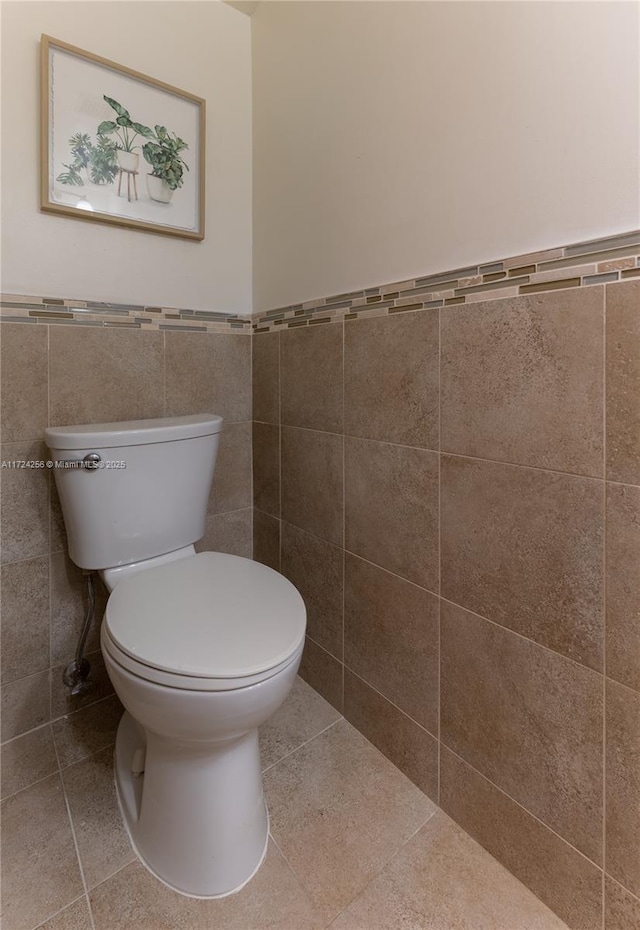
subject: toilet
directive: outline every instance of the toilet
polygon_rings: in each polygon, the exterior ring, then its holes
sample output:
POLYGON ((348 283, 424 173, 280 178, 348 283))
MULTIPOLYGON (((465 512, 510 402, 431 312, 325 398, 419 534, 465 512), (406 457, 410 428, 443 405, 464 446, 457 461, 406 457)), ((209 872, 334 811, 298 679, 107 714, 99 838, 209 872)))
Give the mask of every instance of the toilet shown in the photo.
POLYGON ((266 852, 270 824, 263 794, 257 730, 281 705, 293 685, 302 654, 306 622, 305 606, 297 589, 278 573, 252 560, 222 553, 194 551, 194 543, 204 535, 208 499, 223 419, 205 414, 125 422, 50 428, 45 431, 67 531, 70 558, 81 568, 99 572, 110 594, 101 628, 101 647, 108 673, 125 710, 117 734, 115 754, 116 789, 124 822, 137 855, 152 873, 177 892, 194 897, 221 897, 239 890, 258 870, 266 852))

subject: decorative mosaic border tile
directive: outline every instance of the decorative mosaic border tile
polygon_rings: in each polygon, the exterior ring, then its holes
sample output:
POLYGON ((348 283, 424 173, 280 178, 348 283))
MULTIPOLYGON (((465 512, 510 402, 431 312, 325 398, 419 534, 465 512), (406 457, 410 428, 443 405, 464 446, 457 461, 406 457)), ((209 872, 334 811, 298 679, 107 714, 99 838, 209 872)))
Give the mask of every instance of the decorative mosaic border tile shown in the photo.
POLYGON ((275 331, 282 327, 293 328, 451 305, 465 304, 546 291, 611 283, 640 275, 640 230, 629 233, 514 257, 414 279, 313 300, 253 314, 253 330, 256 334, 275 331))
POLYGON ((0 321, 39 324, 59 324, 110 327, 162 331, 178 331, 212 333, 251 333, 251 315, 228 314, 212 311, 205 311, 68 299, 11 295, 0 295, 0 321))

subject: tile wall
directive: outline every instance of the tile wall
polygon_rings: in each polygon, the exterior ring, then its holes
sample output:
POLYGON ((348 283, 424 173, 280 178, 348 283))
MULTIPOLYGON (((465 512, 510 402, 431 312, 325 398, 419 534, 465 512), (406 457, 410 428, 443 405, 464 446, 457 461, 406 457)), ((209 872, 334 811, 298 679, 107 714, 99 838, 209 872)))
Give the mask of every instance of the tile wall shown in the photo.
MULTIPOLYGON (((22 316, 3 302, 4 319, 0 327, 2 392, 2 462, 47 460, 43 438, 45 426, 120 420, 211 411, 225 418, 214 485, 210 496, 206 535, 199 546, 250 556, 252 551, 251 446, 251 326, 245 322, 241 331, 217 321, 199 332, 162 330, 166 316, 161 311, 154 325, 108 326, 113 306, 88 324, 83 318, 47 317, 48 309, 28 310, 37 304, 24 300, 22 316)), ((73 659, 86 605, 85 579, 67 556, 64 526, 52 476, 45 468, 4 468, 0 472, 1 491, 2 675, 1 701, 3 766, 2 795, 7 796, 57 770, 58 764, 69 765, 112 741, 113 724, 121 711, 106 676, 99 649, 99 622, 95 623, 87 644, 96 687, 84 698, 70 698, 61 678, 63 668, 73 659)), ((104 608, 105 593, 99 590, 97 618, 104 608)))
POLYGON ((452 817, 576 930, 616 929, 632 927, 640 908, 640 333, 640 235, 629 235, 272 311, 256 320, 253 352, 254 557, 280 570, 301 589, 308 608, 308 636, 302 675, 452 817))

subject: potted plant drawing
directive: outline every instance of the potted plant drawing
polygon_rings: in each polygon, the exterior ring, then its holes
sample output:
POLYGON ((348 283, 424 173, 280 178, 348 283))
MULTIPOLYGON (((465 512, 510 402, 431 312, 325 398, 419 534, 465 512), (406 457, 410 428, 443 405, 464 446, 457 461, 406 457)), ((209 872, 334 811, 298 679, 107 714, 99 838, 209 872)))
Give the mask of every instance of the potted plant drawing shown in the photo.
POLYGON ((66 171, 60 173, 56 178, 60 183, 68 185, 81 186, 85 183, 82 173, 83 170, 91 182, 97 185, 112 183, 117 173, 116 152, 116 144, 105 136, 98 136, 97 141, 93 142, 89 134, 77 132, 69 140, 70 152, 74 159, 68 164, 62 164, 66 171))
POLYGON ((132 120, 129 113, 119 102, 103 94, 103 99, 116 112, 116 120, 104 120, 98 127, 97 131, 99 136, 105 137, 114 134, 117 140, 115 144, 117 162, 120 168, 126 171, 135 172, 138 168, 139 156, 135 149, 140 148, 134 141, 140 136, 147 139, 153 137, 152 129, 132 120))
POLYGON ((153 170, 147 174, 147 187, 150 198, 155 201, 163 203, 169 203, 175 190, 182 186, 184 170, 190 170, 180 154, 188 148, 188 144, 174 133, 169 132, 164 126, 156 125, 153 137, 143 145, 142 149, 144 157, 153 170))

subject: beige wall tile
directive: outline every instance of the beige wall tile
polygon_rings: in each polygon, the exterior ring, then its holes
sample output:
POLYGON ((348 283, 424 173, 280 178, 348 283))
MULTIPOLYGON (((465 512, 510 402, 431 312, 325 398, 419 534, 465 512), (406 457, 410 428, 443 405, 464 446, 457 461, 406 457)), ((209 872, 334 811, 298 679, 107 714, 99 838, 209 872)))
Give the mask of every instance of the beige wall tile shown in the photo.
POLYGON ((347 553, 345 565, 345 664, 387 698, 433 734, 437 734, 438 720, 438 598, 421 588, 347 553))
MULTIPOLYGON (((65 552, 58 552, 51 555, 51 665, 67 664, 74 659, 78 641, 84 624, 88 605, 87 580, 80 569, 69 559, 65 552)), ((94 574, 95 594, 95 604, 94 617, 87 636, 85 652, 90 653, 100 651, 99 633, 108 595, 100 578, 94 574)))
POLYGON ((442 812, 437 812, 332 924, 332 930, 357 930, 394 927, 451 928, 462 930, 513 930, 525 927, 529 930, 566 930, 565 925, 442 812))
POLYGON ((265 333, 251 339, 252 349, 252 386, 253 404, 252 415, 254 420, 275 424, 280 424, 280 333, 265 333))
POLYGON ((281 440, 282 494, 282 516, 284 520, 338 545, 342 545, 343 539, 343 437, 331 434, 293 428, 283 427, 281 440))
POLYGON ((470 307, 448 307, 442 310, 442 447, 445 451, 596 476, 603 474, 603 288, 589 288, 493 301, 470 307))
POLYGON ((636 930, 640 923, 640 900, 631 894, 608 876, 605 876, 605 930, 636 930))
POLYGON ((117 696, 113 694, 105 699, 56 720, 51 725, 56 750, 62 767, 68 766, 98 751, 114 744, 117 730, 124 709, 117 696))
POLYGON ((343 708, 343 665, 325 650, 307 636, 299 672, 300 677, 342 714, 343 708))
POLYGON ((443 746, 441 750, 441 806, 457 823, 575 930, 600 930, 602 921, 602 879, 600 870, 564 841, 459 758, 443 746))
POLYGON ((396 316, 345 322, 345 429, 349 435, 434 449, 438 448, 438 310, 425 310, 396 316))
MULTIPOLYGON (((102 655, 100 651, 84 654, 91 665, 91 679, 93 686, 86 694, 78 696, 72 696, 63 681, 63 671, 68 662, 51 668, 51 719, 54 720, 96 703, 113 693, 113 688, 107 673, 102 655)), ((71 661, 72 655, 67 661, 71 661)))
POLYGON ((52 552, 66 551, 68 545, 63 515, 58 493, 53 474, 50 477, 50 548, 52 552))
POLYGON ((209 514, 228 512, 250 507, 252 503, 252 431, 250 422, 225 425, 221 434, 218 455, 209 499, 208 510, 209 514))
POLYGON ((441 595, 580 662, 598 669, 602 667, 604 491, 603 482, 523 468, 443 455, 441 499, 441 595))
POLYGON ((264 783, 273 837, 302 884, 315 907, 323 913, 327 922, 339 913, 434 811, 434 805, 401 773, 345 721, 340 721, 265 773, 264 783), (335 841, 342 834, 347 823, 349 827, 349 843, 335 841))
POLYGON ((229 423, 251 420, 251 338, 244 335, 234 335, 167 332, 165 336, 166 340, 165 356, 166 376, 166 415, 182 415, 200 413, 213 413, 221 416, 229 423))
POLYGON ((50 424, 65 425, 122 421, 161 416, 163 412, 163 333, 73 326, 51 326, 50 334, 50 424))
POLYGON ((615 879, 640 898, 640 693, 608 680, 606 694, 606 871, 615 879))
POLYGON ((31 930, 84 893, 61 784, 60 776, 56 774, 9 798, 2 804, 3 826, 3 853, 2 861, 3 915, 10 930, 31 930))
MULTIPOLYGON (((48 553, 50 541, 49 528, 49 476, 46 468, 7 468, 2 471, 0 495, 1 561, 5 563, 34 558, 48 553)), ((3 461, 45 461, 47 457, 46 448, 42 442, 3 443, 0 452, 3 461)))
POLYGON ((280 517, 280 427, 269 424, 253 422, 253 494, 254 506, 266 513, 276 517, 280 517))
POLYGON ((640 404, 638 400, 640 393, 640 280, 626 281, 606 287, 606 312, 607 324, 606 347, 607 408, 607 478, 640 486, 640 404))
POLYGON ((284 425, 342 433, 344 427, 343 404, 343 326, 337 324, 310 328, 287 330, 281 334, 281 401, 282 421, 284 425))
POLYGON ((4 565, 1 571, 1 633, 2 679, 5 683, 49 667, 49 566, 47 556, 36 559, 4 565))
POLYGON ((49 684, 50 673, 48 669, 3 685, 0 690, 1 702, 1 742, 12 739, 49 721, 50 717, 50 707, 49 684))
POLYGON ((253 559, 267 565, 275 570, 280 572, 280 549, 281 521, 268 515, 257 509, 253 510, 253 559))
POLYGON ((47 724, 6 743, 2 747, 2 798, 6 797, 25 788, 57 771, 58 765, 50 726, 47 724))
POLYGON ((606 660, 608 676, 640 691, 640 488, 607 484, 606 559, 606 660))
POLYGON ((122 822, 118 806, 113 771, 113 751, 110 747, 64 769, 62 776, 87 889, 92 888, 133 860, 135 856, 122 822))
POLYGON ((348 669, 345 669, 344 711, 346 719, 389 759, 435 803, 438 799, 438 743, 435 738, 403 713, 395 706, 348 669))
POLYGON ((435 453, 418 449, 346 437, 345 442, 345 545, 347 549, 385 568, 437 593, 439 584, 439 552, 438 539, 439 517, 438 487, 439 477, 439 455, 435 453))
POLYGON ((252 509, 250 508, 223 514, 208 515, 205 536, 195 544, 196 551, 215 551, 224 552, 248 558, 252 558, 252 509))
POLYGON ((342 549, 284 522, 282 526, 282 550, 281 572, 297 587, 303 598, 307 612, 307 633, 317 643, 341 661, 343 654, 343 622, 344 558, 342 549))
POLYGON ((598 864, 602 862, 602 731, 603 725, 602 676, 451 604, 441 603, 441 738, 444 743, 524 807, 598 864))
POLYGON ((0 428, 4 442, 42 439, 44 430, 48 423, 48 330, 47 326, 3 323, 0 354, 1 392, 2 398, 0 428))

